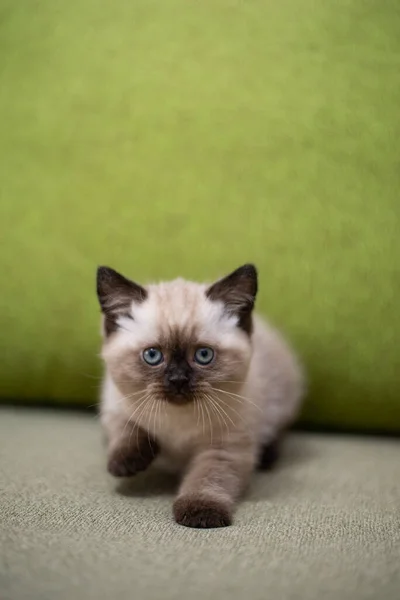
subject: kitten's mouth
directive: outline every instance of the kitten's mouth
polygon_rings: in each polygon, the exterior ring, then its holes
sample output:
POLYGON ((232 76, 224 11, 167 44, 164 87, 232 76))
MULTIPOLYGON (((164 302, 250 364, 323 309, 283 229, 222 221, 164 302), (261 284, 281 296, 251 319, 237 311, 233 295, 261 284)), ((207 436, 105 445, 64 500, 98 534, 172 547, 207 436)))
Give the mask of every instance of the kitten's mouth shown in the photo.
POLYGON ((166 401, 172 404, 179 405, 184 405, 189 403, 193 401, 193 397, 191 393, 177 392, 175 393, 165 393, 165 397, 164 395, 166 401))

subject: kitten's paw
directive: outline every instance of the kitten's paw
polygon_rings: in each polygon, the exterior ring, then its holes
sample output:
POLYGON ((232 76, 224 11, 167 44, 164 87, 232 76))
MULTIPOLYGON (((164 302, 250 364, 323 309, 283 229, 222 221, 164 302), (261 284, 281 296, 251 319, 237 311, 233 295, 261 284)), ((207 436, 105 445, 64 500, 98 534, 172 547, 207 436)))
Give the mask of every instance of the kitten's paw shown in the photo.
POLYGON ((175 520, 178 524, 188 527, 197 528, 209 528, 226 527, 232 524, 232 517, 230 509, 218 502, 211 499, 198 498, 194 497, 189 498, 181 497, 175 501, 173 509, 175 520))
POLYGON ((118 450, 120 451, 114 451, 109 457, 107 467, 109 473, 116 477, 131 477, 142 471, 146 470, 147 468, 155 458, 156 453, 149 452, 141 453, 137 452, 118 450))

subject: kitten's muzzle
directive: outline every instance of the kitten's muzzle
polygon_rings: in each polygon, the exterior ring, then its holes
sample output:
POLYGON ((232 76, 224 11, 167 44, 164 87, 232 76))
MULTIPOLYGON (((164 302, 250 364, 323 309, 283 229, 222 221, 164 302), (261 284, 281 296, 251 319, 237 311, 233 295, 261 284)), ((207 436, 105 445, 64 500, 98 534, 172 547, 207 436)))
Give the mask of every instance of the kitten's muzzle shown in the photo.
POLYGON ((164 377, 164 387, 168 400, 173 403, 179 404, 183 404, 190 401, 192 399, 193 383, 193 372, 191 367, 187 361, 183 352, 178 349, 173 353, 172 358, 166 369, 164 377))
POLYGON ((174 394, 187 395, 190 391, 189 381, 189 377, 186 373, 178 371, 174 371, 166 376, 166 389, 174 394))

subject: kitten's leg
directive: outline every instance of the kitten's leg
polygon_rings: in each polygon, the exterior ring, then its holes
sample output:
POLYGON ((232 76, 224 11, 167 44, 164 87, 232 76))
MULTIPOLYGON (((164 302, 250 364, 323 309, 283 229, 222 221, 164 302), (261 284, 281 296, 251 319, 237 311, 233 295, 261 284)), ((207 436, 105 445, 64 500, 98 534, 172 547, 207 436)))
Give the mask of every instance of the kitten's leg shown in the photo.
POLYGON ((281 439, 275 439, 261 447, 257 465, 258 470, 271 470, 279 459, 280 455, 281 443, 281 439))
POLYGON ((224 527, 231 524, 234 506, 235 502, 246 486, 256 461, 255 453, 250 445, 249 447, 209 449, 202 452, 195 457, 183 481, 177 497, 174 503, 174 515, 176 522, 187 527, 204 528, 224 527))
POLYGON ((146 469, 151 463, 159 452, 159 448, 155 440, 150 437, 146 431, 139 427, 135 423, 127 422, 127 418, 117 414, 108 415, 103 413, 102 418, 102 422, 107 434, 108 442, 108 460, 107 467, 109 472, 116 477, 125 477, 132 476, 146 469))

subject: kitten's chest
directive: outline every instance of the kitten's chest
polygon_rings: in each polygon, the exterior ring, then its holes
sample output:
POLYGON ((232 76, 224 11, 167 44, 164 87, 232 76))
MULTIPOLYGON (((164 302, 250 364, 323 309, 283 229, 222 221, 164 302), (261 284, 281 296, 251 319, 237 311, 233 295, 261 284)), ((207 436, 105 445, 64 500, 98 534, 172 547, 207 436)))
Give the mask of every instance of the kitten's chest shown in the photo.
POLYGON ((153 418, 149 418, 146 424, 148 430, 155 438, 163 451, 169 454, 178 457, 181 461, 185 457, 190 458, 195 447, 199 445, 207 434, 207 430, 206 425, 202 426, 195 412, 190 406, 182 410, 166 405, 164 410, 160 410, 153 418))

